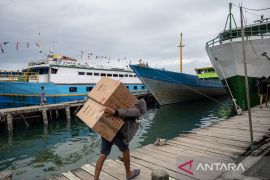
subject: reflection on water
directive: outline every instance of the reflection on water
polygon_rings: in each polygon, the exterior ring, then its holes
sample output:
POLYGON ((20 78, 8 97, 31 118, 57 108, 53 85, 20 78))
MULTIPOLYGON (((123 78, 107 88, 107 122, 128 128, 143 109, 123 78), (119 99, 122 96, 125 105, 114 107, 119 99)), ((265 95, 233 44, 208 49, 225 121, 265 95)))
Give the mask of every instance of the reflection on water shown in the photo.
MULTIPOLYGON (((32 123, 29 128, 17 127, 13 137, 2 133, 0 137, 0 170, 8 169, 14 172, 14 179, 41 179, 52 174, 58 173, 79 167, 86 163, 95 161, 100 150, 100 137, 92 131, 74 116, 69 124, 64 118, 50 121, 48 126, 43 126, 42 123, 32 123)), ((199 127, 208 126, 213 122, 219 120, 218 118, 225 118, 230 116, 230 107, 220 105, 210 100, 201 100, 196 101, 164 106, 157 109, 151 109, 141 118, 142 124, 142 128, 138 131, 129 148, 134 148, 154 142, 157 137, 166 138, 168 139, 176 136, 180 133, 183 133, 199 127)), ((115 158, 120 154, 116 147, 113 147, 110 157, 115 158)), ((226 97, 218 99, 224 103, 230 103, 230 100, 226 97)))

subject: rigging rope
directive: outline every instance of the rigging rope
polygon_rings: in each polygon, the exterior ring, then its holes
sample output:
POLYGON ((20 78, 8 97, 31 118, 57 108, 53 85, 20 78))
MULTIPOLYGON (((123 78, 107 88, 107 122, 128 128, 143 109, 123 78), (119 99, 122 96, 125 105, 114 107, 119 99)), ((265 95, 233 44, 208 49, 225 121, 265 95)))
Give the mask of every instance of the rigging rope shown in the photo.
MULTIPOLYGON (((242 8, 247 10, 254 11, 259 11, 270 10, 270 7, 268 8, 255 9, 247 8, 243 6, 242 8)), ((240 8, 240 6, 238 5, 233 4, 235 3, 230 3, 233 5, 238 8, 240 8)))
POLYGON ((242 114, 242 110, 238 104, 237 105, 236 100, 233 95, 230 89, 230 86, 229 86, 223 70, 219 62, 218 61, 218 60, 215 56, 215 59, 218 64, 222 74, 225 82, 226 84, 232 99, 232 101, 234 104, 237 114, 240 115, 242 114))

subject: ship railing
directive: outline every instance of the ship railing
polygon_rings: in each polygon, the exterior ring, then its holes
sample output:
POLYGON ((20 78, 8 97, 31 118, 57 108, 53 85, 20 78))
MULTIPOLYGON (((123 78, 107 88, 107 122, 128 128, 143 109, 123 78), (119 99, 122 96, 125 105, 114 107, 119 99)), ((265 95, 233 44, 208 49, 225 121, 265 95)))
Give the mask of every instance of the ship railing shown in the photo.
POLYGON ((26 73, 20 74, 1 74, 0 77, 0 81, 11 82, 39 82, 39 75, 36 73, 24 72, 26 73))
MULTIPOLYGON (((227 30, 221 33, 215 38, 211 40, 206 43, 206 48, 208 47, 212 47, 220 44, 234 41, 238 41, 241 40, 241 29, 230 29, 232 30, 227 30)), ((246 27, 244 29, 244 34, 246 38, 253 39, 260 39, 269 38, 270 36, 270 23, 265 24, 260 25, 256 26, 246 27)))

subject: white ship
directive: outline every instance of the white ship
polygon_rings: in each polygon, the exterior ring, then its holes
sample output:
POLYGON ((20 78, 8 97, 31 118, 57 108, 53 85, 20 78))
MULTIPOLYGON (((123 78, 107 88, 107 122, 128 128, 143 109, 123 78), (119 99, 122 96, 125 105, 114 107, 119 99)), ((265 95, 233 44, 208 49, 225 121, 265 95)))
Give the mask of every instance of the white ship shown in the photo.
MULTIPOLYGON (((242 108, 247 108, 247 103, 245 89, 243 54, 242 50, 241 37, 241 29, 235 24, 236 28, 232 28, 232 19, 235 19, 230 11, 227 21, 229 24, 229 29, 221 32, 219 34, 216 38, 206 43, 206 50, 211 61, 220 79, 224 82, 225 77, 228 82, 229 87, 233 95, 236 100, 238 105, 242 108)), ((259 98, 257 89, 255 86, 255 80, 263 76, 267 77, 270 76, 270 23, 269 18, 263 18, 257 21, 252 24, 245 26, 244 29, 245 39, 244 44, 246 52, 246 57, 247 69, 250 93, 251 107, 259 103, 259 98)), ((230 10, 231 10, 231 3, 230 5, 230 10)))
POLYGON ((33 62, 29 63, 27 68, 23 69, 22 72, 6 72, 2 71, 0 74, 0 96, 1 108, 9 107, 33 105, 40 104, 40 92, 42 85, 45 89, 48 103, 54 103, 77 100, 81 100, 85 98, 87 93, 92 89, 102 76, 109 77, 116 80, 121 80, 131 92, 137 93, 141 91, 146 91, 145 87, 130 68, 109 68, 101 67, 97 68, 87 64, 81 64, 76 60, 72 58, 60 55, 51 55, 47 58, 37 62, 33 62))

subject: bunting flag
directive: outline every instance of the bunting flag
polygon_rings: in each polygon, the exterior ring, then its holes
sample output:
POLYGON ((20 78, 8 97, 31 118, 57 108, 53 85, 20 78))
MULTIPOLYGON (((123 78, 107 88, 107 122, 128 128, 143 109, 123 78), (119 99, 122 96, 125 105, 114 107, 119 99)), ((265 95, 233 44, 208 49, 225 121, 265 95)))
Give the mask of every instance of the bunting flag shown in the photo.
POLYGON ((0 46, 2 54, 4 54, 4 51, 1 43, 0 46))
POLYGON ((16 49, 18 53, 19 43, 19 42, 16 43, 16 49))
POLYGON ((81 60, 82 60, 84 52, 81 50, 81 60))
MULTIPOLYGON (((41 42, 39 41, 19 41, 12 42, 8 41, 2 42, 4 41, 0 42, 0 50, 2 54, 6 53, 5 48, 6 45, 11 44, 16 46, 16 50, 18 53, 19 49, 19 45, 22 45, 22 43, 24 47, 24 44, 27 48, 27 50, 30 46, 31 43, 31 47, 35 47, 35 45, 38 49, 38 53, 43 53, 42 49, 41 48, 41 42)), ((94 53, 88 52, 81 50, 80 52, 81 61, 83 58, 83 56, 87 54, 87 57, 89 61, 91 58, 99 60, 105 60, 104 64, 105 62, 110 63, 111 60, 116 60, 116 62, 119 62, 125 60, 127 65, 127 57, 119 58, 115 58, 115 59, 108 56, 101 56, 97 55, 94 53), (93 56, 93 57, 90 56, 94 55, 93 56)), ((53 54, 53 52, 52 50, 54 46, 54 40, 51 45, 50 54, 53 54)), ((37 34, 40 35, 40 33, 37 34)))

